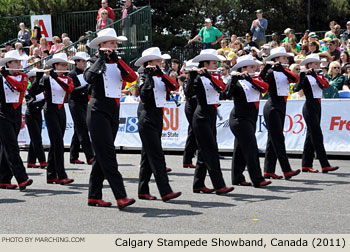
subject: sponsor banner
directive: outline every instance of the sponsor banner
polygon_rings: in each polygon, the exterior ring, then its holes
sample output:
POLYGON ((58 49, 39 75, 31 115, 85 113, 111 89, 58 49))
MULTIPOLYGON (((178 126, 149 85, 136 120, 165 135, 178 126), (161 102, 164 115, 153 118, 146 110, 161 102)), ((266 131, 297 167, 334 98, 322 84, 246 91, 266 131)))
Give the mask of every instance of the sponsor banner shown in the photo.
MULTIPOLYGON (((328 152, 345 153, 350 152, 350 115, 345 108, 350 107, 350 99, 331 99, 322 101, 322 113, 321 126, 323 133, 325 147, 328 152)), ((162 142, 163 148, 183 150, 187 137, 188 123, 184 111, 184 102, 180 107, 176 107, 172 101, 164 109, 163 123, 162 142)), ((302 110, 305 100, 292 100, 287 102, 287 110, 284 127, 285 141, 287 152, 302 152, 307 130, 306 124, 302 112, 302 110)), ((116 147, 135 148, 139 149, 142 145, 139 137, 137 111, 138 103, 122 103, 120 110, 120 121, 119 130, 115 142, 116 147)), ((222 101, 219 110, 224 120, 217 120, 217 139, 220 151, 229 151, 233 149, 234 137, 229 126, 229 116, 233 106, 233 101, 222 101)), ((263 108, 266 101, 261 101, 257 123, 256 131, 256 135, 259 148, 263 150, 265 149, 267 138, 267 130, 263 114, 263 108)), ((66 131, 64 137, 64 143, 66 147, 70 146, 71 141, 74 131, 74 124, 67 104, 65 104, 67 119, 66 131)), ((28 145, 30 141, 27 128, 24 121, 25 104, 23 107, 23 117, 22 128, 18 140, 21 145, 28 145)), ((44 145, 50 145, 47 133, 46 125, 44 119, 42 136, 44 145)))
POLYGON ((40 28, 41 28, 41 35, 47 39, 47 41, 52 41, 52 28, 51 15, 32 15, 31 18, 31 28, 33 31, 34 27, 34 21, 37 20, 38 20, 40 28))

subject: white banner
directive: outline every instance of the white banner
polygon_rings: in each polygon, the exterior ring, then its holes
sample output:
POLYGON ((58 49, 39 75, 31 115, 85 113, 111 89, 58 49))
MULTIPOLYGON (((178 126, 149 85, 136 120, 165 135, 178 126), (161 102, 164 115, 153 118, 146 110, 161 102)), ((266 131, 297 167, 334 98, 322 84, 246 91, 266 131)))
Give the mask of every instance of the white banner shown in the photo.
MULTIPOLYGON (((38 20, 41 31, 42 37, 44 37, 48 40, 46 41, 52 41, 52 28, 51 15, 32 15, 31 18, 31 28, 33 31, 34 25, 34 21, 37 20, 38 20)), ((39 41, 38 41, 39 43, 41 42, 39 41)))
MULTIPOLYGON (((350 99, 330 99, 322 101, 322 114, 321 125, 323 132, 325 147, 328 153, 350 153, 350 114, 347 110, 350 106, 350 99)), ((187 136, 188 123, 184 111, 184 102, 180 107, 176 107, 172 101, 164 109, 164 120, 163 127, 162 142, 164 149, 168 149, 183 150, 187 136)), ((306 125, 302 113, 302 108, 304 104, 305 100, 291 100, 287 102, 287 111, 284 128, 286 144, 286 148, 288 152, 302 152, 306 133, 306 125)), ((120 114, 120 123, 115 145, 119 147, 141 149, 141 143, 138 132, 137 103, 121 103, 120 114)), ((233 101, 222 101, 219 110, 224 120, 217 120, 217 139, 220 151, 232 151, 233 147, 234 137, 229 126, 229 116, 233 106, 233 101)), ((266 102, 261 100, 257 126, 256 134, 259 148, 264 151, 266 145, 267 131, 263 115, 263 108, 266 102)), ((71 141, 74 130, 74 126, 67 103, 65 105, 67 119, 67 123, 64 141, 66 147, 70 146, 71 141)), ((22 128, 18 139, 20 144, 28 145, 30 140, 24 118, 25 106, 23 106, 23 119, 22 128)), ((43 131, 42 136, 44 145, 50 145, 45 122, 43 120, 43 131)))

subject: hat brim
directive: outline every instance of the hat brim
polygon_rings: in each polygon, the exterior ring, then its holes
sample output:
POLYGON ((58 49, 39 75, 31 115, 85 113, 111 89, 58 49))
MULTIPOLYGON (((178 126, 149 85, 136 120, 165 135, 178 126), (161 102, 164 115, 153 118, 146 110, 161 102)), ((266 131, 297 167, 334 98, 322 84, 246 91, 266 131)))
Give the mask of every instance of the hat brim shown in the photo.
POLYGON ((278 53, 270 55, 264 60, 269 61, 275 58, 285 56, 290 57, 292 56, 288 53, 278 53))
POLYGON ((134 65, 138 67, 142 66, 144 63, 149 61, 156 60, 162 60, 171 59, 171 56, 168 54, 164 54, 160 56, 156 55, 149 55, 141 57, 136 61, 134 65))
POLYGON ((304 66, 310 63, 316 62, 321 63, 321 60, 319 60, 312 58, 308 58, 310 59, 306 59, 301 62, 300 65, 304 66))
POLYGON ((75 64, 75 62, 73 61, 69 61, 68 59, 68 61, 58 58, 54 58, 49 60, 46 62, 46 65, 51 66, 56 63, 64 63, 71 64, 75 64))
POLYGON ((90 59, 90 57, 85 58, 83 57, 78 56, 74 56, 70 58, 71 61, 80 60, 85 60, 86 61, 90 59))
POLYGON ((212 60, 215 61, 224 61, 228 60, 224 57, 220 55, 206 54, 200 54, 202 55, 197 55, 197 56, 193 58, 192 62, 210 61, 212 60))
POLYGON ((234 71, 238 70, 240 68, 251 65, 255 65, 257 66, 262 64, 262 62, 255 60, 246 60, 241 62, 240 62, 234 65, 232 69, 234 71))
POLYGON ((1 58, 0 61, 0 66, 3 66, 8 62, 16 60, 20 60, 20 61, 24 60, 28 60, 30 58, 27 56, 23 56, 19 58, 12 57, 10 58, 1 58))
POLYGON ((100 36, 102 37, 97 37, 92 40, 89 45, 90 48, 95 49, 99 49, 99 47, 100 43, 108 41, 127 41, 128 39, 124 36, 116 36, 118 37, 112 36, 100 36))

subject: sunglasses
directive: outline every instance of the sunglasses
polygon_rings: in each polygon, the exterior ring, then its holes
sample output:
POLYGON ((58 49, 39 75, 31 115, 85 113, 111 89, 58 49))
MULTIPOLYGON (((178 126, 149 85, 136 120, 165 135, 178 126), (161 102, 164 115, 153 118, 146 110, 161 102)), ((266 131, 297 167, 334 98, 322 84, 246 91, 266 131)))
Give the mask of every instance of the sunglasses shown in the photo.
POLYGON ((300 68, 295 68, 296 71, 300 71, 300 68))
POLYGON ((340 69, 340 67, 333 67, 333 69, 340 69))

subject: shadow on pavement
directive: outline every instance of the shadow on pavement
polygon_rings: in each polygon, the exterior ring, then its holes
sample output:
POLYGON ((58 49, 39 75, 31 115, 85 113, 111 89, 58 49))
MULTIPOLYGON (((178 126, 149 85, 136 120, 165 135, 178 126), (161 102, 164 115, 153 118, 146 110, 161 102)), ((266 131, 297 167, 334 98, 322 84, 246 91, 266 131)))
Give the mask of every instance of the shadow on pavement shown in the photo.
MULTIPOLYGON (((77 194, 81 194, 82 192, 71 191, 63 190, 59 190, 41 189, 34 189, 28 188, 25 192, 24 196, 32 196, 36 197, 47 196, 61 195, 64 194, 68 195, 77 194)), ((61 188, 64 188, 64 186, 61 186, 61 188)), ((65 186, 66 188, 68 187, 66 186, 65 186)))
MULTIPOLYGON (((293 185, 289 186, 276 186, 270 185, 263 189, 266 190, 274 192, 295 193, 300 192, 318 191, 324 190, 320 188, 306 187, 297 187, 293 185)), ((292 180, 289 182, 296 182, 299 180, 292 180)))
POLYGON ((296 179, 291 181, 292 182, 300 182, 306 185, 317 185, 330 186, 335 185, 350 184, 350 181, 346 181, 328 180, 313 180, 296 179))
POLYGON ((221 202, 216 202, 212 201, 210 202, 200 201, 182 200, 173 200, 175 201, 170 201, 166 204, 186 205, 189 205, 194 208, 204 208, 209 209, 207 208, 225 207, 231 207, 235 206, 234 204, 230 204, 221 202))
POLYGON ((149 218, 169 218, 183 216, 191 216, 204 214, 201 212, 193 211, 189 210, 177 209, 168 209, 152 208, 132 207, 132 206, 126 208, 122 210, 123 212, 134 213, 139 213, 143 214, 142 217, 149 218))
POLYGON ((262 195, 244 194, 240 194, 230 193, 232 194, 222 195, 222 196, 226 197, 230 197, 237 201, 247 202, 249 203, 253 203, 271 200, 288 200, 291 198, 287 197, 278 196, 266 195, 262 195))
POLYGON ((8 198, 6 199, 0 199, 0 204, 15 203, 21 203, 26 201, 22 200, 8 198))

